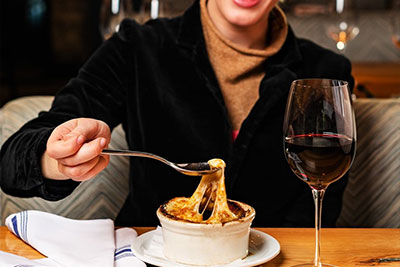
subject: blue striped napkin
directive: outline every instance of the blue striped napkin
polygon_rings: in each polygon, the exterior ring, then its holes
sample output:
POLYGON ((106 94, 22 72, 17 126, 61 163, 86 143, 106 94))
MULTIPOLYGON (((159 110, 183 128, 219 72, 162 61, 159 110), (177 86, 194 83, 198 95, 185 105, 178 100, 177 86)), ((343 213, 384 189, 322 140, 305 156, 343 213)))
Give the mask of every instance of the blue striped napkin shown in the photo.
POLYGON ((131 245, 137 236, 136 231, 130 228, 121 228, 115 231, 113 221, 109 219, 83 220, 75 220, 44 212, 32 210, 12 214, 6 218, 6 225, 11 232, 47 257, 47 258, 33 261, 5 252, 0 252, 0 266, 9 267, 31 266, 56 267, 140 267, 146 266, 143 262, 136 258, 132 252, 131 245))

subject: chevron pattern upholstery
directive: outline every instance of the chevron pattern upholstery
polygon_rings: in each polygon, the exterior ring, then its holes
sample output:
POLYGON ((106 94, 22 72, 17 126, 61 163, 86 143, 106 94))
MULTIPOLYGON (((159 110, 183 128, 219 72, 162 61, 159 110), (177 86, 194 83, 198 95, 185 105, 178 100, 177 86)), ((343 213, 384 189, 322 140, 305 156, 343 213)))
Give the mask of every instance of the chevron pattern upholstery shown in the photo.
MULTIPOLYGON (((358 135, 357 154, 350 172, 349 183, 344 195, 343 209, 338 221, 338 227, 400 227, 400 103, 400 99, 357 99, 354 105, 356 117, 358 135)), ((2 223, 9 214, 22 210, 33 209, 47 211, 70 218, 90 219, 95 218, 115 218, 126 197, 128 188, 128 160, 123 157, 112 157, 109 166, 94 179, 81 184, 69 197, 54 203, 37 198, 25 199, 13 197, 0 192, 0 217, 2 223)), ((27 120, 36 116, 39 111, 49 109, 53 97, 34 96, 21 98, 7 103, 0 111, 0 144, 22 125, 27 120)), ((113 131, 110 147, 123 149, 127 147, 121 125, 120 126, 113 131)))
POLYGON ((357 99, 354 105, 358 135, 356 156, 349 175, 349 182, 344 195, 342 212, 338 220, 337 225, 341 227, 363 227, 396 228, 400 228, 400 99, 357 99))
MULTIPOLYGON (((62 200, 54 202, 48 201, 38 198, 19 198, 10 196, 0 191, 0 219, 2 225, 5 219, 9 214, 23 210, 32 209, 46 211, 69 218, 76 219, 115 218, 125 200, 128 193, 128 168, 129 160, 125 157, 111 157, 109 166, 95 178, 83 183, 69 196, 62 200)), ((49 96, 33 96, 29 97, 24 97, 8 102, 0 111, 0 145, 26 121, 37 116, 38 112, 44 110, 48 110, 51 104, 53 97, 49 96)), ((127 148, 124 132, 120 126, 113 130, 110 148, 121 149, 127 148)))
MULTIPOLYGON (((349 42, 345 50, 341 52, 353 62, 398 62, 400 59, 400 52, 394 45, 391 40, 390 22, 391 18, 389 11, 385 10, 377 10, 373 11, 364 11, 359 13, 357 25, 361 31, 353 40, 349 42)), ((336 43, 329 37, 326 29, 328 25, 329 16, 325 15, 318 15, 306 17, 297 17, 288 13, 288 20, 294 31, 298 37, 309 39, 326 48, 339 52, 336 47, 336 43)))

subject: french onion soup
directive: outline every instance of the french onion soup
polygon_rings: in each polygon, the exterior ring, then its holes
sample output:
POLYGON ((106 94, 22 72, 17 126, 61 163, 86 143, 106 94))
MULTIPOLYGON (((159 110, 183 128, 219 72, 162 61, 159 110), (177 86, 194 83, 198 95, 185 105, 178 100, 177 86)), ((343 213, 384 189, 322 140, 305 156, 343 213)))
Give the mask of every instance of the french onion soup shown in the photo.
POLYGON ((201 180, 196 190, 190 198, 184 197, 177 197, 172 199, 165 203, 160 207, 160 211, 166 216, 172 219, 196 223, 212 224, 225 223, 240 219, 247 216, 250 210, 246 210, 239 204, 237 202, 228 200, 225 187, 225 175, 224 177, 225 162, 220 159, 213 159, 208 161, 209 164, 212 169, 219 169, 215 172, 210 174, 203 175, 201 180))
POLYGON ((250 232, 250 226, 255 216, 255 209, 244 203, 232 200, 228 200, 225 188, 225 178, 224 174, 225 164, 223 160, 219 159, 213 159, 208 161, 211 167, 218 170, 213 173, 203 175, 197 188, 191 197, 177 197, 172 199, 161 205, 157 211, 157 215, 161 223, 163 236, 163 248, 164 256, 170 260, 186 264, 205 266, 227 264, 235 260, 247 257, 250 232))

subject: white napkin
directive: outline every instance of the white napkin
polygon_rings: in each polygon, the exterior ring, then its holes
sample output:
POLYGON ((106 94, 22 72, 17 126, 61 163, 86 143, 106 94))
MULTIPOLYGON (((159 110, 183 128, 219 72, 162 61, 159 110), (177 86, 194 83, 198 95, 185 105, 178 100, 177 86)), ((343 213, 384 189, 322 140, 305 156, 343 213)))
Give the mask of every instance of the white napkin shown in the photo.
POLYGON ((0 252, 0 266, 5 267, 65 267, 61 265, 48 258, 46 258, 35 260, 30 260, 26 258, 9 253, 1 251, 0 252))
MULTIPOLYGON (((31 266, 68 267, 96 267, 100 266, 109 267, 115 266, 120 267, 130 266, 131 267, 139 267, 146 266, 143 262, 139 261, 131 252, 130 247, 130 243, 137 235, 133 229, 127 228, 122 228, 115 231, 113 221, 109 219, 83 220, 74 220, 48 213, 39 211, 29 210, 10 215, 6 220, 6 226, 17 236, 40 252, 49 258, 39 260, 31 261, 31 266)), ((8 253, 2 252, 0 255, 0 266, 18 266, 18 264, 27 265, 26 261, 30 260, 8 253), (23 259, 23 262, 17 262, 23 259)))
POLYGON ((144 267, 147 265, 140 260, 134 255, 132 251, 131 246, 136 238, 137 234, 135 230, 131 228, 120 228, 115 231, 116 247, 114 257, 114 267, 144 267))

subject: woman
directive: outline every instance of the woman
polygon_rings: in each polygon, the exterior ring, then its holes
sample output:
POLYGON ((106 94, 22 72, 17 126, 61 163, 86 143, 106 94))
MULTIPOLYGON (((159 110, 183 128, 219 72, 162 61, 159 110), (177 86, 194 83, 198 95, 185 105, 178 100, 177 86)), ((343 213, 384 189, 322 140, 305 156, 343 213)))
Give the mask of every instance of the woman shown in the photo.
MULTIPOLYGON (((254 226, 313 226, 313 203, 306 185, 293 175, 283 155, 282 140, 282 124, 286 100, 291 82, 298 78, 320 77, 346 80, 353 84, 349 60, 307 41, 296 38, 288 25, 284 13, 276 6, 277 0, 199 0, 181 16, 173 19, 153 20, 142 26, 129 19, 121 23, 119 32, 103 44, 81 69, 77 77, 73 79, 57 94, 51 109, 25 125, 4 144, 1 151, 1 186, 5 192, 19 196, 38 196, 51 200, 57 200, 69 195, 80 182, 92 178, 107 166, 110 158, 99 153, 110 142, 110 130, 122 122, 130 149, 151 152, 175 162, 191 162, 206 161, 212 158, 221 158, 227 163, 226 180, 228 197, 252 205, 257 211, 254 226)), ((179 174, 169 167, 152 160, 130 158, 130 194, 116 221, 117 225, 151 226, 157 224, 155 212, 160 204, 176 196, 190 196, 200 180, 179 174)), ((342 179, 331 186, 325 197, 323 222, 324 226, 333 226, 339 214, 346 179, 342 179)))

